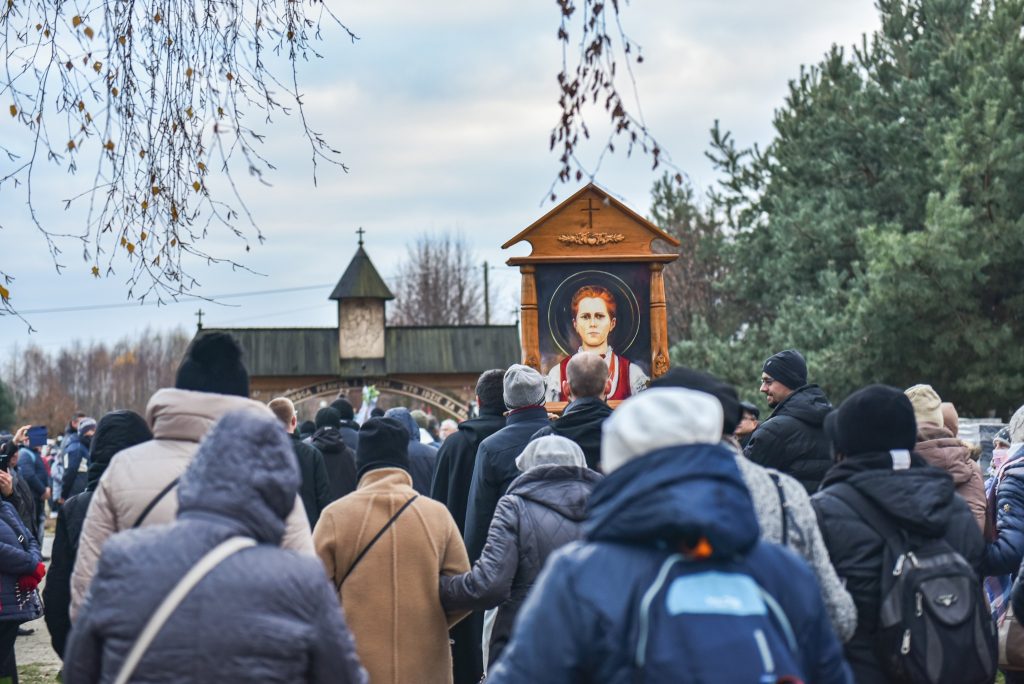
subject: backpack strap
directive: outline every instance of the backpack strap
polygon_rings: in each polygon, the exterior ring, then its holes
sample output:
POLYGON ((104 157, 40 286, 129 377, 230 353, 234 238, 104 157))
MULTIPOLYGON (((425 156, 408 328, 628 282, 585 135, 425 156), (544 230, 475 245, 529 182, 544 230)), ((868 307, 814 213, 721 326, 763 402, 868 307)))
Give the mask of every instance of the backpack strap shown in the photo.
POLYGON ((131 649, 114 681, 114 684, 127 684, 148 648, 171 615, 190 592, 205 576, 224 560, 240 550, 257 545, 256 541, 246 537, 234 536, 215 547, 201 558, 184 576, 159 605, 145 625, 131 649))
POLYGON ((418 494, 410 498, 385 524, 358 555, 343 577, 338 583, 337 588, 339 592, 342 585, 347 578, 367 553, 384 534, 397 520, 401 515, 419 496, 418 494))
POLYGON ((169 483, 150 501, 132 526, 132 529, 139 528, 147 517, 157 505, 170 491, 176 487, 181 477, 176 477, 169 483))
POLYGON ((773 481, 777 491, 779 501, 781 520, 781 539, 780 544, 784 546, 788 546, 788 520, 787 503, 786 498, 779 474, 778 472, 768 470, 768 475, 773 481))
POLYGON ((829 487, 826 491, 845 503, 860 517, 879 533, 883 538, 888 546, 898 554, 902 553, 901 549, 905 546, 904 534, 879 512, 877 506, 847 482, 840 482, 829 487))

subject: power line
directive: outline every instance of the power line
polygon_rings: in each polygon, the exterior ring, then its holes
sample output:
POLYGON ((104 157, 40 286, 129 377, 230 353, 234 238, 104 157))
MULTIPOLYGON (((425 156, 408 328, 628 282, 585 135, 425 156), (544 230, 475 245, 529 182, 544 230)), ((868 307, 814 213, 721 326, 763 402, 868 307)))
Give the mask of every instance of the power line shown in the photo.
POLYGON ((18 314, 27 315, 33 315, 84 311, 149 306, 168 305, 186 303, 198 301, 213 301, 227 299, 313 290, 331 287, 333 283, 268 290, 224 294, 202 297, 191 295, 185 295, 170 301, 129 302, 43 309, 21 310, 18 314))

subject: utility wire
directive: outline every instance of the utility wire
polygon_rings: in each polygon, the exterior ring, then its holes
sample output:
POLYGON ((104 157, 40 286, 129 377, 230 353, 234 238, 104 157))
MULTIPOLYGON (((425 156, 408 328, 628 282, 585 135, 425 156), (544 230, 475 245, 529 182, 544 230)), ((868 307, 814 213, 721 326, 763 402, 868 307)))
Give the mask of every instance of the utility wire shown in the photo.
POLYGON ((332 287, 333 283, 325 284, 246 292, 215 295, 204 297, 189 295, 184 295, 179 298, 168 301, 155 301, 116 303, 41 309, 23 310, 18 313, 25 315, 33 315, 84 311, 147 306, 168 305, 201 301, 207 302, 226 299, 303 291, 332 287))

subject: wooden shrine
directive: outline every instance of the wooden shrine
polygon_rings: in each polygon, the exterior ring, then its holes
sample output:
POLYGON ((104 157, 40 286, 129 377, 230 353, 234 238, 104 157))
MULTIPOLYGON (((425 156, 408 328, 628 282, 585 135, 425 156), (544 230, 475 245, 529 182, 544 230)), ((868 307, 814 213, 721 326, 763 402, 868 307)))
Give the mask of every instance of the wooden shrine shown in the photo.
POLYGON ((652 248, 657 239, 677 248, 680 242, 591 182, 502 245, 504 250, 524 240, 533 246, 530 255, 510 258, 506 263, 521 268, 521 336, 522 362, 548 375, 548 409, 556 412, 564 408, 564 396, 556 396, 567 358, 579 351, 595 351, 609 359, 610 377, 617 381, 608 397, 613 405, 669 370, 666 305, 663 267, 678 258, 677 252, 657 252, 652 248))

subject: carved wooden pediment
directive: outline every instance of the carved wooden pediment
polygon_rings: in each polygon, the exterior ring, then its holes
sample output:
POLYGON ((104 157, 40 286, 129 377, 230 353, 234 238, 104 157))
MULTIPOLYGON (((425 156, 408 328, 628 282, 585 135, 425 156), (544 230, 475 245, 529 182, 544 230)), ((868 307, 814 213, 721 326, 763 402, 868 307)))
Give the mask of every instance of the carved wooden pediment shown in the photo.
POLYGON ((581 189, 501 246, 507 248, 522 241, 528 241, 533 248, 530 255, 508 259, 509 266, 532 263, 578 261, 673 261, 678 255, 657 253, 651 248, 654 240, 663 240, 674 246, 679 246, 678 240, 651 223, 592 182, 581 189))

